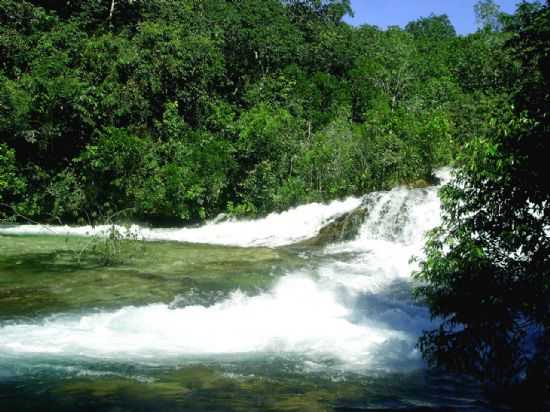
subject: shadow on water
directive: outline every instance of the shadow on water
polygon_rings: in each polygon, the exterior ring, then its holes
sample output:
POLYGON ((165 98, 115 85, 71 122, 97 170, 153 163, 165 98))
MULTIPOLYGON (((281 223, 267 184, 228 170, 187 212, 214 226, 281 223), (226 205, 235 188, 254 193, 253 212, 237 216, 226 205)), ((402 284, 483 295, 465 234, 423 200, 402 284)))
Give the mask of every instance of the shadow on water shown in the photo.
POLYGON ((41 372, 35 368, 32 377, 27 377, 24 382, 13 379, 0 379, 0 409, 8 411, 154 411, 246 411, 277 410, 300 411, 349 410, 415 410, 421 405, 427 410, 487 410, 473 408, 478 403, 456 396, 456 385, 464 385, 464 382, 458 382, 422 372, 369 377, 354 375, 323 375, 295 373, 291 362, 275 357, 269 360, 251 360, 249 365, 222 363, 217 367, 198 365, 176 365, 171 369, 118 364, 85 365, 41 365, 48 372, 41 372), (445 409, 436 405, 449 405, 445 409))
POLYGON ((353 313, 352 317, 354 322, 359 322, 367 319, 378 322, 384 323, 393 329, 400 330, 410 333, 418 332, 423 327, 429 327, 433 325, 429 320, 429 313, 427 309, 414 301, 413 294, 413 285, 409 280, 398 279, 393 281, 380 290, 372 292, 368 291, 359 293, 353 297, 353 313))
POLYGON ((23 385, 16 383, 0 383, 0 406, 2 410, 71 412, 76 411, 124 412, 131 411, 347 411, 491 411, 484 403, 477 401, 475 389, 471 389, 468 396, 463 395, 469 383, 431 373, 419 372, 408 374, 394 374, 376 377, 340 376, 338 380, 312 375, 272 373, 268 375, 233 373, 205 366, 189 366, 172 370, 142 371, 130 366, 120 374, 112 373, 96 377, 93 370, 68 379, 55 379, 39 376, 23 385), (457 394, 457 388, 461 388, 462 396, 457 394))

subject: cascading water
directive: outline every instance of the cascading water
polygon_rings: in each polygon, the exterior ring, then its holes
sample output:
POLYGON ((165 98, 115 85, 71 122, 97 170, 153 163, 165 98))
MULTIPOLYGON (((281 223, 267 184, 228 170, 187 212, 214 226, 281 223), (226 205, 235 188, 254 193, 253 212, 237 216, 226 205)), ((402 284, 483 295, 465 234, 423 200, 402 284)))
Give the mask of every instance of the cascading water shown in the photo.
MULTIPOLYGON (((121 233, 130 233, 146 240, 157 241, 169 241, 252 247, 265 246, 274 247, 292 244, 309 238, 315 235, 321 227, 325 225, 335 218, 356 208, 360 205, 362 199, 351 197, 343 201, 335 201, 328 204, 314 203, 300 206, 283 213, 273 213, 262 219, 256 220, 229 220, 219 223, 215 221, 200 227, 196 227, 172 229, 151 229, 133 225, 129 227, 116 226, 121 233)), ((0 234, 55 235, 73 235, 77 236, 104 235, 109 233, 111 226, 102 225, 73 227, 69 226, 27 225, 0 227, 0 234)))
MULTIPOLYGON (((123 307, 116 310, 101 310, 53 315, 40 319, 10 321, 0 325, 0 367, 6 376, 24 374, 36 367, 54 368, 63 365, 125 363, 168 367, 190 363, 233 365, 277 359, 292 363, 293 369, 304 373, 357 374, 370 377, 383 372, 403 373, 424 368, 416 345, 417 339, 422 330, 434 327, 427 310, 414 302, 411 296, 411 274, 416 268, 411 258, 422 254, 424 234, 440 222, 440 204, 435 186, 423 189, 397 188, 388 192, 373 193, 361 199, 352 198, 327 205, 311 204, 255 221, 211 223, 199 228, 162 230, 138 228, 142 237, 151 240, 175 240, 251 247, 256 246, 281 247, 315 236, 321 228, 357 208, 366 209, 366 218, 354 239, 331 244, 322 248, 297 248, 307 263, 301 269, 289 271, 277 280, 274 286, 255 295, 249 295, 237 290, 209 305, 195 304, 184 296, 176 296, 173 303, 123 307)), ((0 228, 0 233, 29 233, 84 234, 91 228, 15 226, 0 228)), ((119 373, 108 368, 103 374, 110 376, 119 373)), ((441 171, 440 180, 448 179, 448 171, 441 171)))
MULTIPOLYGON (((93 358, 144 360, 153 358, 158 360, 193 355, 275 352, 303 354, 309 359, 316 358, 340 362, 342 367, 360 369, 418 366, 419 357, 414 345, 420 329, 431 326, 425 310, 413 304, 406 295, 409 288, 408 278, 413 268, 408 260, 421 253, 423 233, 438 223, 439 207, 437 188, 425 189, 398 188, 389 192, 372 194, 363 200, 369 215, 355 240, 327 246, 321 253, 321 258, 307 270, 287 274, 279 280, 273 289, 256 296, 247 296, 237 290, 228 298, 208 307, 196 305, 177 307, 161 304, 138 307, 125 307, 115 311, 77 315, 55 315, 38 321, 5 325, 0 330, 0 352, 3 357, 71 357, 83 355, 93 358)), ((200 228, 165 231, 142 229, 142 235, 149 239, 174 239, 242 245, 263 245, 276 246, 313 236, 326 222, 359 206, 362 200, 352 199, 327 205, 307 205, 279 215, 274 214, 258 221, 217 223, 200 228)), ((24 226, 5 229, 10 232, 29 233, 44 230, 37 227, 24 226)), ((83 229, 61 228, 56 232, 83 233, 83 229)))

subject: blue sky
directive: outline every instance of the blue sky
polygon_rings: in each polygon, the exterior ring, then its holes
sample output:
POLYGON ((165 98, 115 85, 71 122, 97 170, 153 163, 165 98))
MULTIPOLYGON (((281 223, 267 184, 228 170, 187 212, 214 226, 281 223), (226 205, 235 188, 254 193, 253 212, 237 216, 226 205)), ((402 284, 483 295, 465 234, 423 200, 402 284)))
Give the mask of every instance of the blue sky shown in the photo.
MULTIPOLYGON (((370 24, 385 28, 389 25, 398 25, 403 27, 409 22, 418 18, 428 16, 432 13, 437 14, 447 14, 451 20, 456 30, 460 34, 465 34, 470 33, 476 30, 475 17, 473 8, 477 0, 350 0, 355 13, 355 18, 346 17, 346 21, 354 25, 370 24)), ((521 0, 495 0, 504 12, 511 13, 515 10, 515 5, 521 0)))

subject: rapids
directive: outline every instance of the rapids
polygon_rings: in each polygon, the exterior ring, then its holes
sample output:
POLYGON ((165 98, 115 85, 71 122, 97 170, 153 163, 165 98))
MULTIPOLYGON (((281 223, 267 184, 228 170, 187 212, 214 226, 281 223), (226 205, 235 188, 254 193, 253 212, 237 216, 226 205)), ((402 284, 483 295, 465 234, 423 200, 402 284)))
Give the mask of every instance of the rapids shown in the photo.
MULTIPOLYGON (((246 247, 258 247, 262 246, 275 247, 292 244, 316 235, 319 229, 336 218, 358 207, 362 199, 351 197, 343 201, 335 201, 328 204, 314 203, 300 206, 282 213, 273 213, 264 218, 256 220, 240 220, 230 219, 219 223, 217 218, 211 222, 199 227, 174 228, 170 229, 149 228, 132 225, 128 227, 122 226, 117 226, 118 231, 126 235, 130 235, 151 241, 170 241, 246 247)), ((0 227, 0 234, 57 235, 90 236, 94 235, 103 236, 109 233, 111 226, 106 225, 73 227, 69 226, 35 225, 17 225, 12 227, 0 227)))
MULTIPOLYGON (((408 294, 410 287, 409 277, 414 267, 411 258, 422 254, 423 234, 439 222, 439 202, 436 187, 422 189, 397 188, 388 192, 370 194, 363 199, 352 198, 326 205, 312 204, 254 221, 211 223, 199 228, 162 230, 139 228, 140 235, 149 240, 165 239, 245 246, 262 245, 277 247, 316 235, 319 229, 335 218, 358 207, 367 207, 368 216, 355 240, 331 245, 320 251, 311 252, 312 265, 308 268, 288 273, 279 280, 272 289, 256 296, 248 296, 237 289, 223 300, 209 306, 191 305, 180 307, 164 304, 154 304, 140 307, 128 306, 118 310, 81 314, 60 314, 32 321, 7 324, 0 328, 0 356, 29 358, 34 356, 67 357, 83 356, 102 359, 163 360, 189 355, 213 355, 271 352, 302 354, 305 358, 339 363, 341 367, 359 370, 378 368, 388 370, 420 366, 420 358, 414 344, 422 329, 432 326, 425 309, 414 304, 408 294)), ((19 226, 2 229, 2 233, 28 233, 83 234, 90 228, 19 226)))
MULTIPOLYGON (((430 319, 428 310, 413 301, 411 273, 418 267, 412 257, 421 257, 425 233, 440 222, 439 186, 414 189, 401 187, 329 204, 309 204, 258 220, 210 222, 201 227, 172 229, 153 229, 135 226, 131 229, 147 240, 156 241, 163 240, 237 246, 224 252, 225 259, 242 249, 265 254, 270 250, 285 252, 279 257, 297 255, 301 263, 280 269, 273 282, 256 292, 237 288, 206 301, 196 300, 191 295, 174 293, 172 302, 129 305, 55 313, 44 316, 22 317, 0 322, 0 387, 3 379, 22 379, 40 369, 56 375, 61 367, 72 380, 85 375, 92 379, 135 376, 121 371, 138 367, 140 385, 158 378, 146 368, 177 371, 185 365, 215 366, 233 376, 265 376, 265 380, 293 371, 305 376, 329 376, 339 382, 353 376, 373 377, 390 374, 408 374, 426 370, 415 344, 422 331, 438 325, 430 319), (297 242, 314 237, 322 228, 358 208, 364 208, 366 217, 354 239, 330 244, 323 247, 292 246, 297 242)), ((38 226, 1 226, 0 235, 101 235, 102 228, 38 226)), ((444 182, 449 178, 449 170, 441 170, 438 177, 444 182)), ((191 253, 199 253, 215 246, 202 246, 191 253)), ((349 384, 358 385, 361 381, 354 377, 349 384)), ((192 368, 192 376, 204 373, 192 368)), ((277 262, 267 255, 265 262, 277 262)))

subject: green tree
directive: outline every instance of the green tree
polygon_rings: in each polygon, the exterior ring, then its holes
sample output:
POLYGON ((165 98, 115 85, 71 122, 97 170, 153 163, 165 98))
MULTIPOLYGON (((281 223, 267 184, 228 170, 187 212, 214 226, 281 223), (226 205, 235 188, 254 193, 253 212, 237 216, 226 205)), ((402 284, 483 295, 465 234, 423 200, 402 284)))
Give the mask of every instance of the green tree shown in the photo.
POLYGON ((440 41, 453 38, 456 36, 456 31, 449 18, 447 15, 435 15, 433 14, 428 17, 421 18, 406 25, 405 29, 416 37, 422 37, 440 41))
POLYGON ((437 78, 445 76, 450 78, 450 70, 452 57, 456 52, 456 44, 457 38, 455 29, 449 19, 447 15, 432 15, 428 17, 419 19, 408 24, 405 29, 415 37, 416 42, 416 46, 419 52, 419 60, 420 72, 418 76, 421 80, 425 80, 437 78))
POLYGON ((144 179, 133 187, 136 211, 142 216, 151 219, 172 219, 182 221, 199 221, 220 212, 225 199, 225 190, 230 181, 230 173, 234 167, 232 149, 228 142, 218 138, 207 131, 194 129, 185 123, 178 111, 178 105, 175 101, 166 104, 162 121, 157 123, 157 134, 161 140, 157 143, 148 160, 144 162, 141 175, 144 179))
POLYGON ((79 177, 79 182, 84 186, 86 203, 90 206, 89 218, 108 216, 125 209, 135 209, 135 190, 139 187, 146 177, 145 173, 153 164, 152 145, 144 138, 134 135, 126 129, 110 127, 101 132, 96 140, 91 144, 73 161, 75 172, 79 177))
MULTIPOLYGON (((357 60, 351 74, 354 82, 356 111, 364 112, 379 99, 386 99, 389 103, 391 108, 395 109, 399 103, 408 98, 417 74, 418 64, 418 53, 412 35, 396 27, 392 27, 385 32, 377 32, 373 33, 371 45, 357 60)), ((353 117, 362 117, 362 113, 356 113, 353 117)))
POLYGON ((476 17, 476 22, 479 30, 500 31, 502 28, 502 19, 501 17, 502 13, 499 5, 493 0, 479 0, 474 6, 474 10, 476 17))
MULTIPOLYGON (((11 205, 11 203, 14 199, 13 197, 20 194, 25 188, 25 181, 18 175, 15 160, 15 152, 4 144, 0 144, 0 203, 11 205)), ((5 210, 5 206, 2 206, 0 214, 0 218, 5 210)))
POLYGON ((443 190, 443 224, 431 236, 426 248, 427 256, 417 277, 422 283, 417 292, 428 304, 433 316, 441 320, 441 327, 422 336, 420 347, 429 361, 455 371, 471 374, 487 383, 495 385, 508 400, 517 402, 518 411, 524 408, 526 398, 536 410, 543 410, 548 404, 550 372, 550 188, 547 177, 547 159, 550 154, 549 97, 543 90, 550 90, 550 50, 549 46, 550 6, 519 9, 514 36, 508 45, 519 58, 522 72, 520 89, 514 98, 515 105, 507 109, 505 105, 491 121, 491 128, 467 144, 459 160, 459 168, 454 181, 443 190))
POLYGON ((17 154, 10 163, 27 188, 14 198, 29 216, 43 220, 51 213, 75 220, 89 220, 88 214, 108 215, 130 207, 137 218, 199 220, 232 206, 232 211, 267 212, 311 200, 326 200, 428 177, 431 168, 442 160, 441 141, 466 142, 476 130, 485 129, 484 114, 476 108, 476 102, 492 102, 491 111, 501 100, 511 86, 510 55, 500 51, 507 35, 484 30, 477 36, 457 37, 447 16, 429 16, 410 23, 405 31, 394 27, 384 31, 372 26, 354 27, 343 22, 344 15, 352 13, 349 0, 98 0, 94 1, 0 0, 0 142, 7 152, 17 154))

